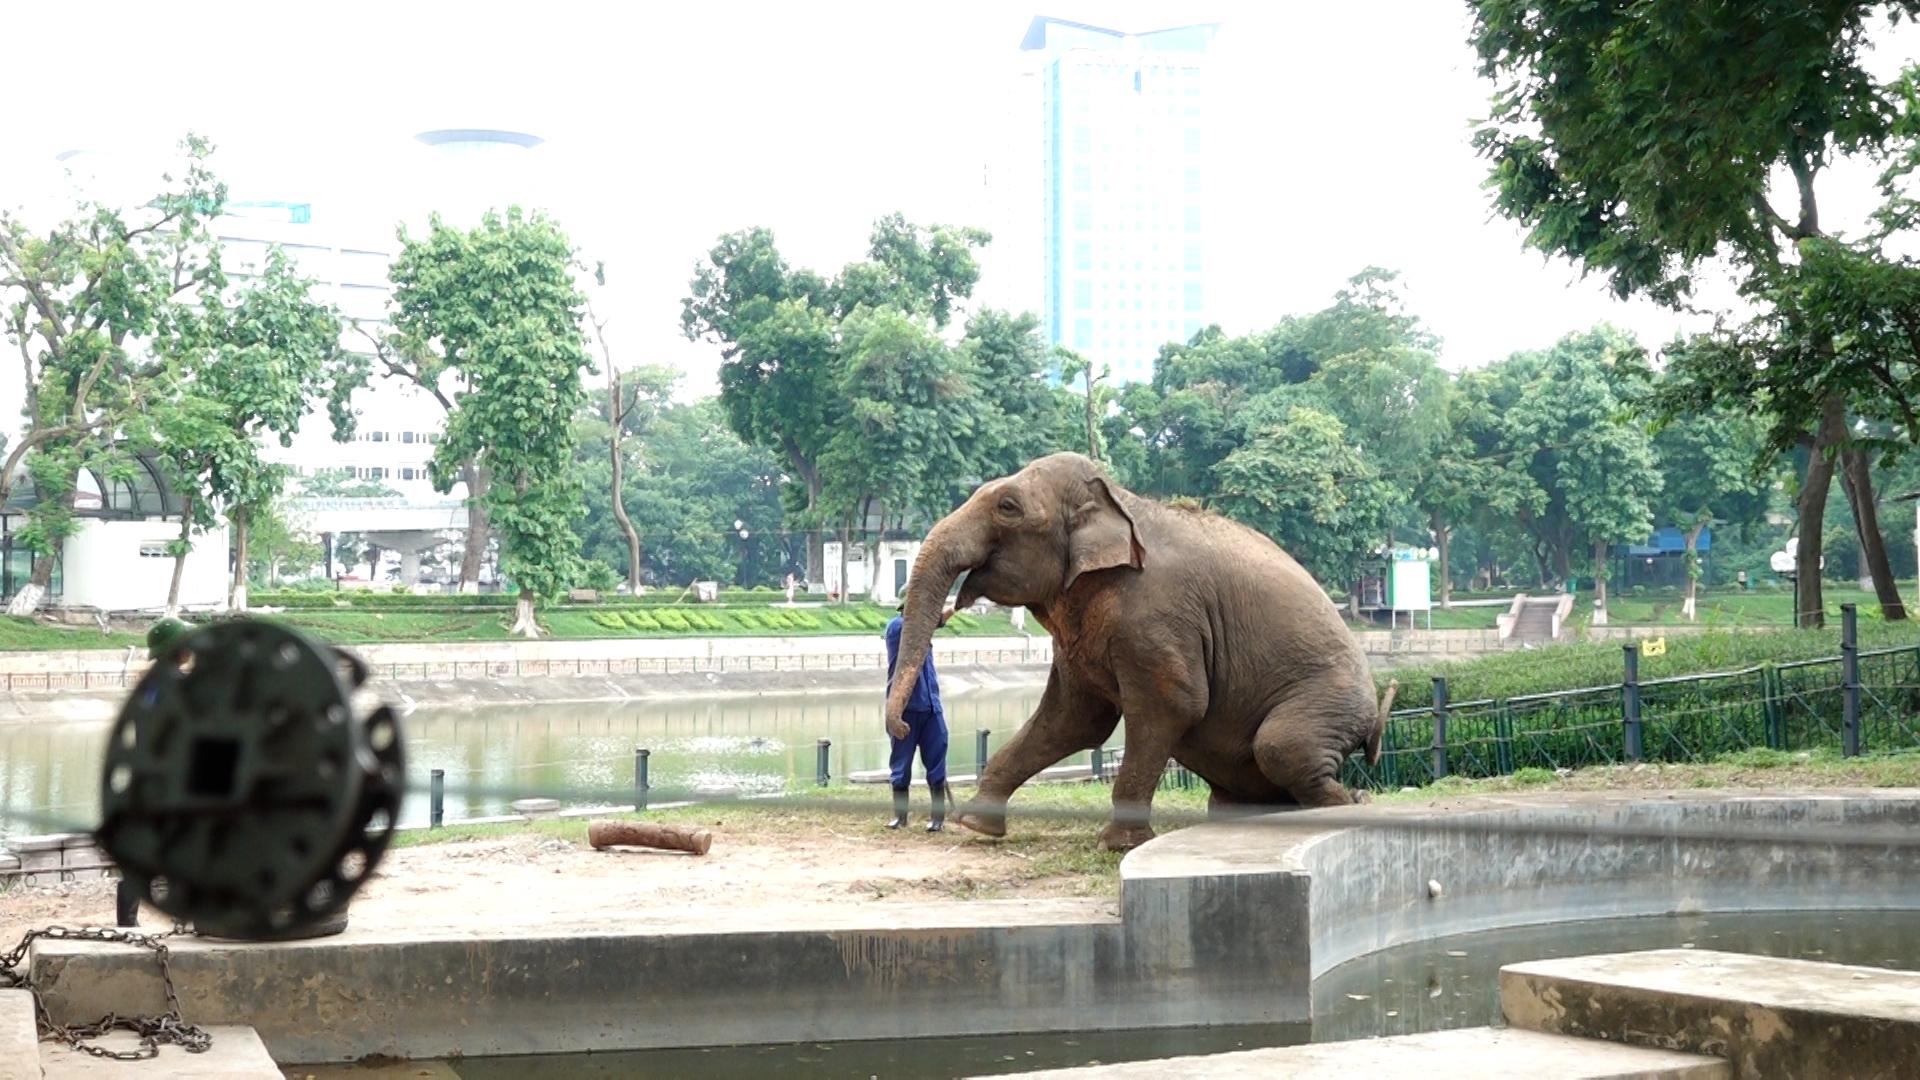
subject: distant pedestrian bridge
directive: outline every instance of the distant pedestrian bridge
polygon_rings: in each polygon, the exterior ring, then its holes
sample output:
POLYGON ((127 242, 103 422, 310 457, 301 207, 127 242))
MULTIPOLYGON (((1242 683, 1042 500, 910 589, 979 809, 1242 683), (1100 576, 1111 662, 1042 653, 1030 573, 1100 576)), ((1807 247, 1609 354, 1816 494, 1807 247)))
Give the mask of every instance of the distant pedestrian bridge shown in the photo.
POLYGON ((290 515, 306 530, 316 533, 369 533, 463 531, 469 526, 466 499, 460 497, 409 498, 405 497, 307 497, 288 500, 286 507, 290 515))

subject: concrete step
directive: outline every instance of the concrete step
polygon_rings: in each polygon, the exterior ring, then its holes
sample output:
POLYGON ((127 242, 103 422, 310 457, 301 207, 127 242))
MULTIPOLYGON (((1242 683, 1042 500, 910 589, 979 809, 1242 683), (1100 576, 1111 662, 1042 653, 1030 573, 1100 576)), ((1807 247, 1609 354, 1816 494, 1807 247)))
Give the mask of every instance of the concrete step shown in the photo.
POLYGON ((31 993, 24 989, 0 990, 0 1080, 40 1080, 43 1075, 40 1064, 34 1003, 31 993))
POLYGON ((1645 1043, 1657 1039, 1662 1045, 1712 1053, 1731 1060, 1739 1077, 1858 1078, 1913 1077, 1920 1068, 1920 973, 1699 950, 1671 949, 1522 963, 1501 969, 1501 1005, 1509 1025, 1543 1032, 1645 1043))
POLYGON ((1037 1072, 1025 1076, 1081 1080, 1126 1080, 1177 1076, 1185 1080, 1247 1080, 1285 1077, 1289 1080, 1351 1080, 1355 1077, 1419 1076, 1420 1080, 1675 1080, 1729 1080, 1734 1076, 1726 1062, 1709 1057, 1500 1028, 1475 1028, 1378 1039, 1327 1043, 1037 1072))
MULTIPOLYGON (((204 1053, 190 1054, 178 1046, 163 1044, 156 1059, 121 1061, 96 1058, 54 1042, 40 1043, 40 1061, 46 1080, 153 1080, 164 1077, 191 1077, 212 1080, 283 1080, 286 1074, 276 1065, 255 1030, 245 1026, 214 1026, 207 1028, 212 1037, 212 1046, 204 1053)), ((138 1049, 138 1039, 129 1032, 113 1032, 95 1044, 118 1050, 138 1049)))

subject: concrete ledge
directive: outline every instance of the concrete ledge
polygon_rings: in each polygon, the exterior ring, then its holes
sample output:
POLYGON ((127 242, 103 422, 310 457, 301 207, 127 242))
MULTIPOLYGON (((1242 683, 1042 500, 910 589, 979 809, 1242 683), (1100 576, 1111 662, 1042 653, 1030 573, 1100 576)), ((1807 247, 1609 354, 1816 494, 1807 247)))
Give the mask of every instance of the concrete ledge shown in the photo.
MULTIPOLYGON (((1187 968, 1171 979, 1148 948, 1094 901, 925 903, 886 912, 826 908, 727 914, 663 931, 496 939, 479 932, 404 939, 349 931, 336 937, 272 946, 185 940, 172 946, 172 970, 189 1019, 203 1023, 250 1023, 281 1062, 344 1061, 370 1054, 423 1058, 720 1045, 1011 1033, 1299 1020, 1305 1018, 1304 974, 1295 998, 1248 993, 1273 965, 1256 963, 1254 947, 1241 947, 1233 967, 1203 979, 1187 968)), ((57 1019, 154 1010, 161 993, 148 956, 105 945, 48 941, 37 946, 31 964, 49 1010, 57 1019)))
MULTIPOLYGON (((285 1075, 275 1063, 259 1036, 249 1027, 224 1025, 208 1028, 213 1043, 205 1053, 190 1054, 175 1045, 162 1045, 158 1057, 150 1060, 118 1061, 96 1058, 54 1042, 41 1045, 46 1080, 150 1080, 157 1077, 191 1077, 212 1080, 284 1080, 285 1075)), ((132 1033, 116 1032, 98 1041, 98 1045, 121 1050, 133 1050, 139 1045, 132 1033)))
POLYGON ((27 989, 0 990, 0 1080, 40 1080, 43 1075, 40 1063, 37 1026, 32 995, 27 989))
POLYGON ((1706 951, 1658 950, 1511 965, 1500 972, 1502 1012, 1510 1025, 1526 1029, 1692 1051, 1728 1058, 1740 1077, 1853 1078, 1857 1080, 1914 1076, 1920 1069, 1920 973, 1706 951))
POLYGON ((1735 1076, 1726 1061, 1680 1052, 1624 1046, 1499 1028, 1476 1028, 1362 1041, 1326 1043, 1030 1073, 1024 1075, 1061 1080, 1124 1080, 1173 1076, 1211 1080, 1246 1080, 1284 1077, 1293 1080, 1350 1080, 1354 1077, 1420 1076, 1423 1080, 1631 1080, 1721 1080, 1735 1076))
POLYGON ((1306 928, 1305 962, 1314 976, 1367 953, 1421 940, 1510 927, 1646 915, 1832 909, 1920 909, 1920 847, 1838 847, 1791 843, 1794 834, 1807 828, 1913 830, 1920 826, 1920 791, 1891 789, 1868 792, 1801 794, 1674 793, 1654 798, 1603 793, 1408 803, 1339 811, 1307 811, 1198 826, 1160 837, 1128 855, 1121 865, 1125 911, 1178 910, 1226 884, 1251 894, 1290 878, 1302 883, 1276 892, 1258 921, 1306 928), (1663 838, 1661 830, 1741 828, 1782 840, 1663 838), (1396 829, 1393 822, 1409 818, 1421 827, 1396 829))

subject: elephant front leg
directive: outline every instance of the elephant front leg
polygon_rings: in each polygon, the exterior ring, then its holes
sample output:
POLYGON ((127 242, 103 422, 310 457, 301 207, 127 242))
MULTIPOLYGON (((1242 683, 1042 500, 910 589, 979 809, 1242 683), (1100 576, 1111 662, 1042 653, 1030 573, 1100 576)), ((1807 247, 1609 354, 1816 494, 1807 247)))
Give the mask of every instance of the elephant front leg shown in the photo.
POLYGON ((1190 677, 1191 669, 1176 655, 1143 656, 1124 667, 1119 679, 1126 727, 1126 749, 1112 789, 1113 817, 1100 836, 1100 846, 1109 851, 1129 851, 1155 837, 1150 822, 1152 801, 1174 747, 1206 712, 1205 687, 1190 677))
POLYGON ((1006 804, 1013 793, 1035 775, 1077 751, 1101 744, 1118 722, 1117 710, 1110 704, 1072 686, 1055 665, 1036 711, 1007 744, 994 753, 981 771, 976 793, 952 819, 970 831, 999 838, 1006 834, 1006 804))

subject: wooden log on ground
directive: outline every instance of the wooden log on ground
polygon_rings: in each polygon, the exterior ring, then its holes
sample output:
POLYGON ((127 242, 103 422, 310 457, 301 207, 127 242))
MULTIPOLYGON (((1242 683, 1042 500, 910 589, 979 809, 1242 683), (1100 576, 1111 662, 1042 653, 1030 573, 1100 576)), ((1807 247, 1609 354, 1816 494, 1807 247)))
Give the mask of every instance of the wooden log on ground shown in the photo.
POLYGON ((602 849, 614 846, 630 846, 689 852, 696 855, 705 855, 711 847, 711 833, 705 829, 642 821, 595 820, 589 823, 588 840, 593 848, 602 849))

